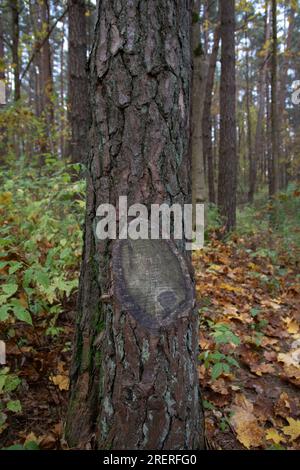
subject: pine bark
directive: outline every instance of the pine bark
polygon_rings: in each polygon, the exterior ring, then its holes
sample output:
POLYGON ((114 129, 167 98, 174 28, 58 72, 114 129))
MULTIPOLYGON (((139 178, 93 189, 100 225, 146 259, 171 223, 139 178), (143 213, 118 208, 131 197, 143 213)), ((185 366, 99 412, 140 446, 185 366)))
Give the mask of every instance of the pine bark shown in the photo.
POLYGON ((69 62, 68 66, 69 70, 69 101, 68 106, 69 118, 71 126, 71 134, 70 149, 71 159, 73 163, 81 162, 85 161, 87 127, 88 119, 88 90, 86 64, 87 58, 87 51, 86 12, 85 0, 68 0, 69 14, 69 62))
POLYGON ((224 220, 225 231, 227 232, 234 228, 236 223, 236 199, 237 177, 236 133, 236 90, 235 67, 235 4, 234 0, 220 0, 220 6, 221 28, 221 39, 222 43, 221 52, 221 74, 220 97, 220 134, 219 157, 218 192, 218 205, 220 213, 224 220))
MULTIPOLYGON (((203 449, 203 422, 197 372, 197 343, 198 329, 197 314, 191 309, 175 318, 169 326, 153 333, 119 303, 114 289, 115 263, 112 251, 118 241, 112 242, 96 240, 94 234, 97 207, 102 203, 116 204, 120 195, 128 196, 128 205, 138 202, 149 206, 153 203, 191 203, 190 105, 191 101, 191 2, 178 0, 159 2, 155 0, 102 0, 98 7, 95 37, 89 66, 90 97, 92 123, 89 133, 88 181, 84 247, 79 290, 79 302, 73 364, 71 372, 71 392, 65 436, 72 447, 122 449, 203 449)), ((188 257, 183 244, 179 243, 180 256, 188 265, 188 257)))

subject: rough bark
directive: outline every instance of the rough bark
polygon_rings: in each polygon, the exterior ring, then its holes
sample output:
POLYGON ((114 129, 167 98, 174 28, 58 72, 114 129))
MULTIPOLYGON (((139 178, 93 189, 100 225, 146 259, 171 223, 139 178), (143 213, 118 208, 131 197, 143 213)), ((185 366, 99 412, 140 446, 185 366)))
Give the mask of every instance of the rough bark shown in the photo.
POLYGON ((215 176, 213 159, 212 136, 212 120, 211 111, 214 81, 215 72, 219 48, 220 36, 220 26, 217 24, 214 34, 214 39, 212 51, 210 56, 206 86, 205 95, 203 117, 202 123, 203 141, 203 151, 207 164, 208 188, 209 198, 209 202, 216 203, 215 184, 215 176))
POLYGON ((203 204, 206 200, 205 176, 204 165, 203 144, 202 125, 204 101, 204 94, 206 85, 207 69, 207 65, 204 52, 200 40, 200 24, 199 20, 200 4, 200 0, 193 0, 193 15, 192 38, 193 55, 192 102, 192 191, 193 207, 197 204, 203 204))
POLYGON ((222 43, 221 54, 221 74, 220 97, 220 134, 219 157, 218 192, 218 205, 220 213, 224 220, 225 231, 227 232, 234 228, 236 221, 236 199, 237 177, 236 135, 236 90, 235 67, 235 4, 234 0, 220 0, 221 36, 222 43))
POLYGON ((18 101, 20 99, 21 95, 20 71, 19 48, 19 7, 18 0, 10 0, 11 18, 12 49, 13 70, 14 78, 14 101, 18 101))
MULTIPOLYGON (((197 449, 203 447, 203 422, 197 372, 197 316, 191 307, 156 332, 151 331, 140 317, 122 306, 115 288, 119 283, 118 270, 115 265, 116 242, 95 240, 94 232, 97 206, 102 203, 117 204, 119 195, 127 195, 129 204, 176 203, 183 204, 191 201, 190 163, 191 41, 191 2, 178 0, 159 2, 155 0, 102 0, 98 7, 95 37, 89 67, 90 96, 92 115, 92 124, 89 133, 87 208, 74 357, 71 373, 71 392, 66 429, 66 436, 70 446, 118 449, 197 449)), ((178 255, 183 263, 189 263, 183 244, 178 243, 178 255)), ((165 272, 167 263, 161 263, 158 274, 165 272)), ((144 277, 150 265, 145 261, 144 277)), ((168 273, 173 280, 173 271, 168 273)))
POLYGON ((87 74, 86 70, 87 50, 86 18, 85 14, 86 10, 85 0, 68 0, 69 16, 69 86, 69 117, 71 128, 71 133, 70 150, 71 158, 73 163, 85 161, 86 145, 86 140, 88 117, 88 97, 87 74))

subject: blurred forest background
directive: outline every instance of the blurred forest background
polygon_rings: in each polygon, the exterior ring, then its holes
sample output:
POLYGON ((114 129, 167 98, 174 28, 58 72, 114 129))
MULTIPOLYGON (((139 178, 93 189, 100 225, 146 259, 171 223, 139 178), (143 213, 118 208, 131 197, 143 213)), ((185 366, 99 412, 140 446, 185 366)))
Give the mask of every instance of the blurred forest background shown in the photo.
MULTIPOLYGON (((199 374, 203 388, 208 440, 214 448, 300 448, 299 387, 300 383, 299 348, 300 277, 299 270, 300 231, 300 7, 298 0, 239 0, 235 2, 233 37, 221 35, 220 3, 216 0, 196 1, 193 16, 193 187, 194 201, 206 203, 206 247, 193 255, 202 322, 199 374), (236 133, 229 146, 221 122, 228 114, 236 133), (226 79, 233 83, 232 94, 221 88, 226 79), (234 38, 235 58, 230 52, 234 38)), ((8 364, 0 369, 0 447, 65 449, 62 426, 65 414, 69 384, 68 374, 73 334, 85 207, 85 163, 90 117, 88 95, 87 59, 92 47, 96 13, 95 2, 87 0, 0 0, 0 184, 0 336, 6 343, 8 364)))

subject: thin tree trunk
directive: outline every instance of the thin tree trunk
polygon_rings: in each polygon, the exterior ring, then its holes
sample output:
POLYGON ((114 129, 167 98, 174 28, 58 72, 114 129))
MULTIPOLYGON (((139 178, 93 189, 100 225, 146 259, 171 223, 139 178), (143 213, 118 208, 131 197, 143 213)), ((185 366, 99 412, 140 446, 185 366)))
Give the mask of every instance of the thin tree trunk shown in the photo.
POLYGON ((65 25, 65 19, 63 19, 62 29, 62 33, 60 49, 60 154, 62 159, 65 155, 65 131, 66 124, 65 101, 65 56, 64 47, 65 25))
POLYGON ((274 196, 278 192, 279 186, 279 169, 278 134, 278 105, 277 94, 278 90, 277 83, 277 51, 278 47, 277 28, 277 0, 272 0, 272 53, 271 76, 271 139, 272 149, 271 172, 269 176, 270 180, 270 196, 274 196))
POLYGON ((193 20, 192 35, 193 57, 193 80, 192 111, 192 195, 194 210, 194 218, 195 216, 195 205, 204 203, 206 199, 205 180, 203 148, 202 121, 203 115, 204 95, 206 84, 207 66, 203 49, 200 40, 200 24, 199 20, 200 6, 200 0, 193 0, 193 20))
POLYGON ((221 57, 221 75, 220 98, 220 135, 219 158, 218 193, 218 205, 221 215, 224 219, 225 233, 234 228, 236 223, 236 199, 237 177, 236 133, 236 90, 235 67, 235 4, 234 0, 220 0, 221 22, 221 38, 222 42, 221 57))
MULTIPOLYGON (((49 127, 52 123, 54 118, 53 101, 52 103, 53 95, 53 83, 52 74, 51 51, 49 37, 43 44, 40 51, 40 74, 42 97, 42 108, 44 113, 47 118, 48 123, 49 127)), ((43 36, 48 34, 49 28, 49 24, 50 16, 48 0, 43 0, 40 4, 40 8, 41 30, 43 36)))
POLYGON ((0 16, 0 83, 1 89, 0 106, 0 110, 3 105, 4 105, 6 101, 5 84, 5 63, 4 42, 4 34, 3 27, 2 16, 0 16))
POLYGON ((69 91, 69 117, 71 128, 71 135, 70 150, 72 163, 81 162, 85 161, 86 145, 86 139, 88 119, 88 92, 86 66, 87 54, 86 13, 85 0, 68 0, 69 14, 69 91))
MULTIPOLYGON (((102 0, 98 8, 95 38, 90 63, 92 126, 89 135, 88 184, 84 250, 80 282, 79 306, 75 347, 71 378, 71 394, 65 435, 70 445, 87 448, 93 440, 96 448, 123 449, 197 449, 203 447, 203 428, 197 371, 197 358, 198 328, 197 315, 189 308, 177 317, 176 301, 166 318, 168 324, 170 314, 175 317, 168 325, 154 331, 147 327, 158 305, 159 291, 140 303, 140 310, 122 303, 122 291, 125 295, 130 284, 122 284, 121 270, 129 277, 130 273, 123 263, 129 249, 133 276, 140 274, 136 281, 144 295, 155 286, 148 275, 152 263, 157 264, 156 276, 159 280, 164 274, 174 283, 174 267, 165 260, 158 263, 159 256, 166 248, 165 241, 95 241, 94 234, 97 207, 103 203, 117 204, 120 195, 127 196, 129 206, 133 203, 153 204, 176 202, 181 205, 191 201, 190 159, 191 45, 191 2, 179 0, 157 4, 155 0, 118 1, 102 0), (139 246, 145 250, 142 256, 139 250, 139 246)), ((189 263, 183 245, 179 242, 178 261, 189 263)))
POLYGON ((258 89, 258 111, 255 135, 255 144, 254 142, 255 155, 253 162, 252 171, 250 177, 250 184, 249 199, 252 203, 256 187, 257 171, 257 159, 263 162, 261 165, 263 178, 265 178, 266 170, 265 161, 263 157, 263 144, 264 122, 265 113, 266 93, 266 86, 267 70, 269 62, 269 49, 265 50, 265 46, 270 42, 270 28, 271 24, 269 14, 269 0, 266 0, 265 5, 265 35, 264 48, 265 52, 260 69, 258 89))
POLYGON ((14 101, 16 102, 20 99, 21 95, 20 70, 19 47, 19 5, 18 0, 10 0, 11 17, 12 51, 13 68, 14 80, 14 101))
POLYGON ((283 133, 286 120, 285 104, 287 92, 287 84, 288 70, 290 63, 289 51, 291 50, 292 43, 293 39, 293 35, 295 24, 295 16, 296 12, 292 4, 289 13, 289 24, 287 32, 286 41, 286 45, 282 63, 280 65, 280 83, 278 103, 278 129, 279 135, 278 152, 280 153, 279 164, 280 169, 279 176, 279 187, 282 189, 286 187, 287 183, 287 163, 284 154, 283 133))
POLYGON ((248 202, 251 203, 253 202, 254 194, 253 188, 256 186, 252 179, 255 173, 253 168, 256 167, 256 161, 257 155, 253 154, 252 141, 252 128, 251 109, 251 105, 252 99, 251 95, 249 71, 249 50, 247 47, 246 56, 246 104, 247 126, 247 147, 248 151, 249 171, 248 181, 249 185, 248 198, 248 202))
POLYGON ((203 140, 203 154, 205 155, 207 164, 208 183, 209 201, 211 203, 216 203, 215 186, 215 181, 212 146, 212 122, 211 111, 212 99, 214 84, 214 78, 219 48, 220 36, 220 26, 217 24, 214 34, 214 39, 213 46, 209 61, 208 73, 207 77, 205 95, 202 124, 203 140))

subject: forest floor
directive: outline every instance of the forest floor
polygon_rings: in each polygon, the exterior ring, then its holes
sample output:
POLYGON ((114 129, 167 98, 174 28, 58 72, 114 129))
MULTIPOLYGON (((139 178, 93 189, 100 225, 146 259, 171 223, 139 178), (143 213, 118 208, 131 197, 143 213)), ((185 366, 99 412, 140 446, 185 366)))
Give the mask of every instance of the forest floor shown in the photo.
MULTIPOLYGON (((215 240, 204 250, 194 254, 197 293, 201 316, 199 340, 202 351, 199 370, 206 420, 206 432, 208 445, 214 449, 300 449, 300 329, 300 296, 299 267, 292 256, 279 258, 279 265, 275 268, 262 251, 256 251, 262 240, 255 237, 247 240, 238 239, 225 244, 215 240)), ((22 402, 22 412, 11 415, 2 436, 2 447, 20 443, 37 443, 41 449, 57 449, 65 446, 62 439, 68 392, 68 372, 70 364, 70 348, 65 347, 72 342, 75 299, 74 295, 64 306, 65 310, 60 316, 58 324, 62 332, 56 339, 45 335, 46 324, 43 317, 36 320, 34 329, 28 326, 16 330, 16 336, 7 342, 8 361, 19 373, 22 383, 14 397, 22 402), (20 337, 24 346, 16 341, 20 337)))
MULTIPOLYGON (((296 252, 284 253, 271 262, 269 255, 277 251, 260 247, 270 245, 271 235, 266 233, 264 241, 261 234, 247 239, 237 239, 225 244, 215 241, 202 252, 195 253, 196 286, 201 315, 200 342, 202 360, 199 369, 206 419, 206 433, 209 446, 215 449, 300 449, 300 282, 298 256, 296 252)), ((280 250, 281 239, 275 239, 273 248, 280 250)))
MULTIPOLYGON (((243 237, 240 233, 221 243, 211 232, 209 242, 204 249, 193 253, 200 324, 199 341, 201 352, 199 360, 199 377, 206 420, 207 447, 217 449, 300 449, 300 295, 299 244, 288 243, 265 226, 260 232, 254 231, 243 237)), ((76 304, 76 288, 80 258, 81 235, 80 224, 84 203, 73 198, 78 192, 78 184, 67 182, 70 194, 66 200, 66 176, 63 172, 58 178, 56 201, 46 187, 53 187, 53 181, 44 178, 32 199, 32 174, 16 184, 22 190, 14 196, 9 190, 0 194, 0 226, 2 251, 0 265, 0 338, 6 342, 7 366, 0 367, 0 448, 53 449, 67 448, 63 438, 63 427, 67 406, 69 383, 68 373, 70 366, 76 304), (80 209, 78 216, 70 215, 70 202, 80 209), (40 209, 46 202, 52 213, 40 209)), ((298 201, 300 193, 293 193, 292 197, 298 201)))

